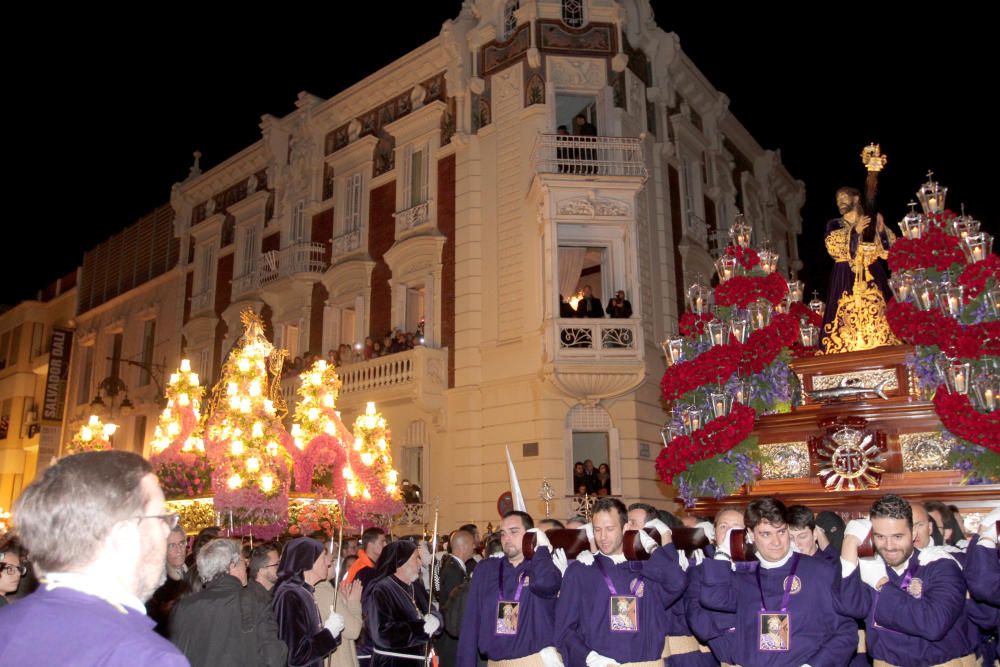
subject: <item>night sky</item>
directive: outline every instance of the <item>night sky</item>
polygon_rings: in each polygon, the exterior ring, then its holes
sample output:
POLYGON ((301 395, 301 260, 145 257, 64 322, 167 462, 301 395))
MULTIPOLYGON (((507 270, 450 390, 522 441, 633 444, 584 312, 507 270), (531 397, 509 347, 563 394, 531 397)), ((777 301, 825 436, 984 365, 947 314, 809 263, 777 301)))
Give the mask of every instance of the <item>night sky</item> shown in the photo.
MULTIPOLYGON (((331 2, 324 9, 294 9, 284 17, 274 8, 258 15, 245 8, 226 16, 192 15, 177 7, 174 15, 149 15, 120 29, 122 17, 89 5, 79 17, 66 13, 8 67, 8 163, 18 174, 9 190, 0 303, 17 303, 80 264, 84 252, 168 200, 171 185, 186 176, 194 149, 203 152, 202 168, 210 168, 258 139, 260 115, 290 113, 299 90, 328 98, 437 35, 444 20, 458 16, 460 1, 427 2, 362 3, 362 9, 331 2), (352 49, 348 38, 361 35, 365 43, 352 49)), ((654 0, 657 24, 680 35, 682 48, 716 87, 731 99, 730 108, 764 148, 779 150, 790 174, 806 183, 807 197, 800 246, 807 292, 824 288, 830 264, 820 239, 826 220, 836 216, 832 195, 839 185, 864 186, 859 150, 870 141, 879 142, 890 160, 880 180, 880 206, 889 221, 899 221, 929 168, 948 189, 948 206, 957 210, 961 202, 995 236, 1000 228, 1000 204, 989 185, 998 148, 995 103, 998 59, 984 8, 919 15, 914 8, 868 17, 864 5, 824 5, 823 19, 768 11, 764 5, 699 3, 699 9, 654 0)))

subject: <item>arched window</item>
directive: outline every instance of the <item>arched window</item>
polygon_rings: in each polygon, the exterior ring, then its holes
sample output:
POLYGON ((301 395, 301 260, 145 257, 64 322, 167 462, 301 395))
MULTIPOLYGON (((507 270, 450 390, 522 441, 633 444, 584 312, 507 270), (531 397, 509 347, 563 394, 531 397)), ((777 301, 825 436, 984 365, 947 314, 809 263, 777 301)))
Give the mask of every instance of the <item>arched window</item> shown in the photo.
POLYGON ((502 26, 503 29, 502 38, 506 39, 511 36, 517 27, 517 20, 515 13, 519 8, 519 0, 509 0, 505 4, 503 9, 502 26))
POLYGON ((567 26, 575 28, 581 27, 585 24, 584 13, 584 0, 562 0, 561 15, 562 20, 567 26))

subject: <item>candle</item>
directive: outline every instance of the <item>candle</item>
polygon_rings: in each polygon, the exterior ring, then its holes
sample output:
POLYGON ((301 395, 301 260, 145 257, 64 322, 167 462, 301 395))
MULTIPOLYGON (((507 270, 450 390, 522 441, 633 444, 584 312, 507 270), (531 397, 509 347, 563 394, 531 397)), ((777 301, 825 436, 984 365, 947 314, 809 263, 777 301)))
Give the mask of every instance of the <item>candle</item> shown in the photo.
POLYGON ((977 245, 972 248, 972 250, 974 261, 980 261, 983 257, 983 248, 977 245))
POLYGON ((984 401, 986 408, 990 411, 995 410, 996 406, 995 397, 992 389, 988 388, 984 391, 984 401))
POLYGON ((960 371, 955 373, 955 388, 957 393, 962 394, 966 393, 966 385, 965 381, 964 372, 960 371))

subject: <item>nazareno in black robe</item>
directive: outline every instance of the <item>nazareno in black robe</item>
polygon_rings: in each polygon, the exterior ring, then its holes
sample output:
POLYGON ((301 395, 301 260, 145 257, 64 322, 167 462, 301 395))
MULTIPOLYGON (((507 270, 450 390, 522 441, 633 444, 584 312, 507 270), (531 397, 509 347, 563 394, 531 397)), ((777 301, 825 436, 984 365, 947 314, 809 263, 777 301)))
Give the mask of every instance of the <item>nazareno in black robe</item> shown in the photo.
POLYGON ((279 566, 279 580, 274 590, 272 605, 278 628, 278 634, 288 647, 288 665, 295 667, 322 667, 324 658, 335 651, 341 642, 340 636, 334 637, 330 631, 324 628, 313 595, 315 589, 304 581, 303 573, 313 567, 323 550, 323 544, 311 538, 295 538, 285 547, 279 566))

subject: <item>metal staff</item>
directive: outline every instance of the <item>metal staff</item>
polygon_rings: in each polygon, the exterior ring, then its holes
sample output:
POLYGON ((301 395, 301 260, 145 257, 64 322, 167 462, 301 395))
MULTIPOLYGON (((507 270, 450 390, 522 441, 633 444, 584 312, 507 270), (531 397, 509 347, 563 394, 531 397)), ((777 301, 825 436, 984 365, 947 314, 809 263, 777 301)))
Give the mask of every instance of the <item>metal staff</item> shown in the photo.
MULTIPOLYGON (((436 555, 438 539, 439 497, 435 496, 435 511, 432 538, 431 555, 432 557, 429 570, 430 576, 430 593, 428 603, 428 612, 429 614, 433 607, 436 611, 441 612, 434 593, 436 576, 435 573, 436 555)), ((429 639, 426 646, 424 660, 425 666, 431 664, 433 655, 432 641, 429 639)))
MULTIPOLYGON (((341 558, 344 532, 344 525, 346 518, 346 506, 348 494, 345 487, 343 500, 340 506, 341 519, 339 529, 337 559, 335 571, 335 592, 340 583, 341 566, 344 559, 341 558)), ((335 594, 333 604, 334 612, 336 612, 339 595, 335 594)), ((332 541, 331 543, 331 552, 332 550, 332 541)))

